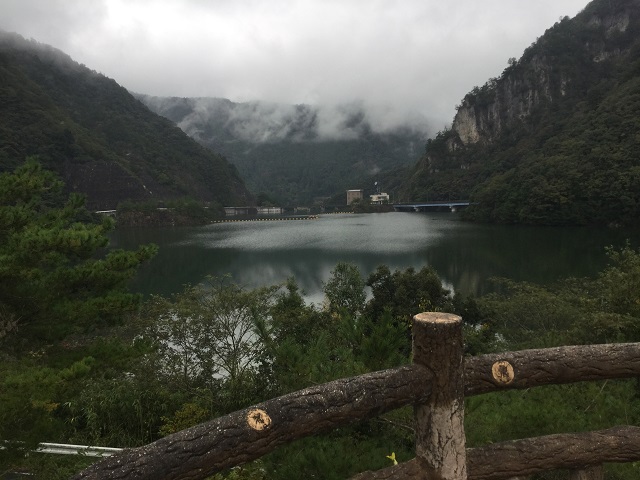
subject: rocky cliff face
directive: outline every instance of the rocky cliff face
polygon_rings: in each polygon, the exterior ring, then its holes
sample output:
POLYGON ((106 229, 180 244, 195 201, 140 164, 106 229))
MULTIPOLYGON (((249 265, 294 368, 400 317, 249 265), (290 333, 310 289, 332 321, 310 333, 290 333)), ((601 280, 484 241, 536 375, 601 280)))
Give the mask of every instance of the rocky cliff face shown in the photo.
POLYGON ((519 60, 513 59, 499 77, 491 79, 481 87, 475 87, 463 99, 451 126, 427 141, 425 154, 415 166, 408 181, 403 186, 401 195, 408 200, 470 199, 473 205, 464 212, 470 219, 492 222, 558 225, 575 224, 632 225, 640 221, 640 150, 636 135, 640 128, 640 0, 594 0, 573 19, 565 18, 550 28, 525 51, 519 60))
POLYGON ((549 30, 527 49, 520 60, 511 59, 508 67, 499 78, 492 79, 480 88, 476 87, 466 95, 458 109, 452 124, 453 137, 449 142, 450 152, 460 146, 492 142, 508 129, 527 119, 535 108, 545 102, 552 103, 572 93, 574 89, 580 89, 583 79, 575 77, 581 73, 579 69, 573 70, 562 64, 563 57, 562 52, 557 52, 556 41, 560 36, 567 36, 571 46, 580 41, 581 51, 577 57, 572 49, 573 61, 599 63, 621 54, 620 39, 632 26, 637 25, 640 0, 628 1, 622 9, 611 10, 593 3, 574 19, 565 18, 549 30))

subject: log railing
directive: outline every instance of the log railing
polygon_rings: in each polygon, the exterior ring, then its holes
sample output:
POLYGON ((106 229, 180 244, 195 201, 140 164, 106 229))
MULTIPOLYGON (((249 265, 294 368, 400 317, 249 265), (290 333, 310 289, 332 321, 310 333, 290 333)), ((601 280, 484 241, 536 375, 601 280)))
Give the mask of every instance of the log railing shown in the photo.
POLYGON ((528 388, 537 386, 640 376, 640 343, 560 347, 485 355, 463 359, 461 317, 440 313, 422 313, 413 318, 413 365, 338 380, 285 395, 170 435, 148 445, 126 450, 95 463, 77 475, 74 479, 203 479, 219 471, 257 459, 281 445, 303 437, 327 431, 407 405, 414 405, 416 429, 416 459, 374 472, 365 472, 353 477, 359 480, 421 478, 445 480, 521 478, 539 472, 561 468, 573 470, 572 479, 596 480, 603 478, 601 464, 608 462, 628 462, 640 460, 640 427, 627 426, 586 433, 553 435, 500 443, 469 449, 465 448, 464 419, 464 397, 503 390, 528 388))

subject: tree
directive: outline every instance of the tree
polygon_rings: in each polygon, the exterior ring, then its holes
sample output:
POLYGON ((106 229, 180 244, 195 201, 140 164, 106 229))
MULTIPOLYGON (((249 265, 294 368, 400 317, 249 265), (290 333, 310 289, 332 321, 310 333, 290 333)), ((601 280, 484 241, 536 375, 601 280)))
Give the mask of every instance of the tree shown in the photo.
POLYGON ((497 328, 499 335, 506 343, 502 348, 520 348, 547 347, 575 343, 634 342, 640 340, 640 309, 637 302, 640 297, 640 252, 628 245, 618 250, 611 248, 606 249, 611 264, 601 271, 597 278, 569 278, 550 285, 542 285, 498 279, 499 293, 492 293, 478 300, 477 304, 486 318, 491 318, 489 328, 497 328))
POLYGON ((229 281, 229 277, 207 279, 198 286, 189 286, 182 292, 169 299, 156 296, 150 301, 145 315, 149 325, 143 336, 155 346, 156 353, 149 360, 155 363, 155 371, 168 382, 183 392, 196 393, 212 412, 226 413, 256 400, 254 391, 258 384, 254 381, 264 354, 271 328, 270 309, 277 287, 267 287, 248 291, 229 281))
POLYGON ((133 277, 141 263, 151 258, 156 252, 155 246, 142 246, 136 251, 115 250, 104 255, 102 249, 108 245, 107 234, 115 224, 107 217, 97 224, 84 207, 84 197, 72 193, 65 199, 63 184, 54 174, 43 169, 35 159, 31 158, 13 172, 0 174, 0 283, 3 287, 0 291, 0 337, 19 330, 31 339, 54 339, 74 331, 109 325, 119 322, 126 313, 134 311, 139 306, 140 296, 126 292, 127 282, 133 277))
POLYGON ((328 301, 329 309, 333 312, 337 312, 344 311, 354 317, 358 315, 363 311, 366 298, 366 294, 364 290, 365 284, 359 270, 355 265, 343 262, 339 262, 332 271, 330 279, 324 286, 324 292, 328 301))
POLYGON ((366 313, 375 319, 381 318, 385 310, 389 311, 395 321, 409 325, 413 316, 418 313, 429 311, 453 311, 448 290, 444 289, 438 275, 432 267, 426 266, 417 272, 414 268, 410 267, 403 271, 397 269, 393 274, 387 266, 381 265, 367 278, 367 284, 372 290, 372 298, 367 304, 366 313))
MULTIPOLYGON (((609 310, 620 315, 629 315, 640 319, 640 250, 634 250, 627 241, 626 246, 618 250, 609 247, 606 252, 612 264, 600 274, 597 286, 601 294, 602 301, 601 305, 606 305, 609 310)), ((632 341, 638 341, 637 337, 632 341)))

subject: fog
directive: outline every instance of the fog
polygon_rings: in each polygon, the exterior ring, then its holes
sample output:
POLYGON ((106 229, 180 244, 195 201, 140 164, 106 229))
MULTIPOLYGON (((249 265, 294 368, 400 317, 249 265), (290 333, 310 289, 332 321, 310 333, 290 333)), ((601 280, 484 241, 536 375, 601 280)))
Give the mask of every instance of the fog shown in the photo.
POLYGON ((243 103, 261 101, 256 111, 262 119, 271 118, 272 122, 245 125, 247 136, 287 135, 278 129, 284 115, 295 115, 295 105, 317 106, 316 128, 320 135, 352 135, 339 114, 354 105, 365 110, 368 124, 380 131, 411 122, 438 130, 451 122, 457 103, 476 85, 482 85, 487 79, 500 75, 510 57, 519 57, 526 48, 563 16, 573 16, 586 6, 586 0, 485 0, 459 0, 451 3, 438 0, 208 0, 1 0, 0 5, 0 27, 61 49, 75 60, 110 77, 131 91, 166 97, 219 97, 243 103))
POLYGON ((230 141, 235 139, 253 143, 288 141, 297 142, 335 140, 355 140, 370 132, 385 134, 394 134, 400 129, 425 137, 430 128, 425 117, 417 113, 412 116, 405 115, 399 110, 394 111, 368 106, 361 102, 329 106, 295 105, 256 101, 243 103, 235 103, 224 99, 208 98, 187 98, 145 97, 144 101, 156 112, 172 117, 166 113, 177 107, 182 112, 191 110, 180 118, 173 118, 180 128, 196 139, 206 137, 205 126, 215 126, 218 131, 223 130, 228 132, 230 141))

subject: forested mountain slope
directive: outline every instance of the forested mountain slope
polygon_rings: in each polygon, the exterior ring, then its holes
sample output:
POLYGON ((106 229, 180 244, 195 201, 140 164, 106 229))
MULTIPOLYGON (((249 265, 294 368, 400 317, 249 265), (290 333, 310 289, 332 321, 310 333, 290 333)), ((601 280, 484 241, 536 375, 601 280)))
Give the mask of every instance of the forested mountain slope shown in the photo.
POLYGON ((427 142, 426 153, 416 165, 403 194, 413 200, 456 198, 470 198, 474 204, 467 212, 471 218, 482 221, 541 224, 636 224, 640 218, 640 0, 594 0, 573 19, 563 18, 527 49, 519 60, 512 59, 502 74, 468 93, 458 107, 452 126, 427 142))
POLYGON ((222 204, 245 204, 251 196, 234 168, 222 157, 200 146, 167 120, 151 112, 116 82, 77 63, 60 51, 12 33, 0 32, 0 171, 11 170, 28 156, 37 155, 45 166, 58 172, 71 190, 87 194, 87 207, 95 209, 113 209, 123 200, 154 201, 188 197, 202 201, 212 201, 222 204))
POLYGON ((137 95, 151 110, 173 121, 189 135, 202 144, 224 155, 235 165, 251 190, 255 192, 266 192, 275 202, 286 205, 311 204, 316 197, 329 197, 339 192, 342 198, 346 189, 373 187, 378 172, 410 166, 418 159, 423 150, 426 139, 426 122, 419 118, 408 119, 393 125, 378 125, 385 122, 384 114, 375 114, 358 104, 333 107, 318 107, 306 105, 289 105, 260 102, 237 103, 218 98, 168 98, 137 95))

